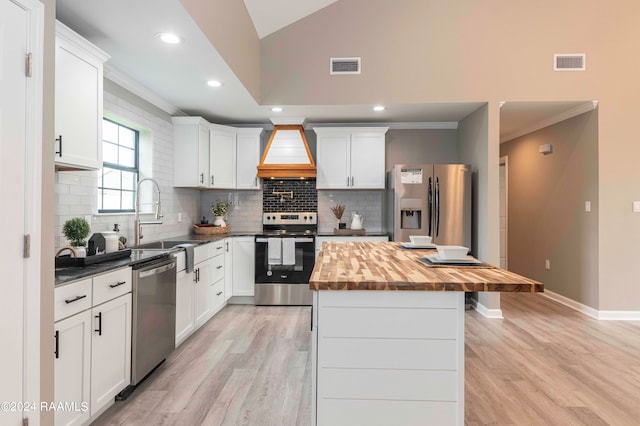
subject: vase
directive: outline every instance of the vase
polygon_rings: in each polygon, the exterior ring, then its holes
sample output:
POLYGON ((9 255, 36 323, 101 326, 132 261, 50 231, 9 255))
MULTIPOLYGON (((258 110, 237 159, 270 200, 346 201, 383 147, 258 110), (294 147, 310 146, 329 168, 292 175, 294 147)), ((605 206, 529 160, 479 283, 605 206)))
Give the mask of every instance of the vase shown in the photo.
POLYGON ((213 225, 216 226, 226 226, 226 224, 224 220, 224 216, 215 216, 214 219, 213 225))
POLYGON ((84 246, 73 246, 73 248, 75 251, 75 257, 78 258, 83 258, 87 256, 86 247, 84 246))

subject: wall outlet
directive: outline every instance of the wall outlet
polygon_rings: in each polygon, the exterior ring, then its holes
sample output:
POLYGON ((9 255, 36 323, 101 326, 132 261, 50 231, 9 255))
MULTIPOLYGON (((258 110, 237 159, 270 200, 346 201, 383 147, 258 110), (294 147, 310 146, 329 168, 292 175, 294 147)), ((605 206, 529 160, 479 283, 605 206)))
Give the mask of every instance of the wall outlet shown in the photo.
POLYGON ((591 203, 590 201, 586 201, 585 204, 585 212, 591 212, 591 203))
POLYGON ((633 201, 633 212, 636 213, 640 213, 640 201, 633 201))
POLYGON ((551 268, 550 260, 548 259, 546 259, 545 262, 545 268, 546 270, 550 270, 551 268))
POLYGON ((179 212, 178 213, 177 219, 178 223, 181 223, 182 221, 182 214, 183 213, 179 212))

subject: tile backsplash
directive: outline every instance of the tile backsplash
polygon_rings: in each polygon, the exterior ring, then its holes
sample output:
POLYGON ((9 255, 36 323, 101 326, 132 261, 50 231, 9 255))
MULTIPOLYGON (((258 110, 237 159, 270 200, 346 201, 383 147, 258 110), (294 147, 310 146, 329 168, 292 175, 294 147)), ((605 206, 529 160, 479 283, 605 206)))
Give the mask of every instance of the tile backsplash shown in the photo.
POLYGON ((211 223, 213 223, 213 215, 210 209, 210 204, 219 200, 225 201, 231 204, 226 217, 226 221, 230 226, 230 232, 237 232, 258 233, 262 231, 262 191, 251 190, 235 191, 211 190, 211 191, 200 191, 200 211, 198 224, 203 216, 211 223))
POLYGON ((315 180, 289 180, 265 179, 263 182, 263 195, 262 208, 265 213, 270 212, 316 212, 318 208, 318 193, 315 180), (286 194, 275 195, 274 192, 291 192, 293 196, 286 194))
POLYGON ((342 219, 350 227, 351 213, 356 212, 363 215, 363 227, 370 233, 383 231, 383 200, 385 192, 373 190, 369 191, 337 190, 318 190, 318 232, 332 232, 336 225, 337 220, 329 208, 339 203, 346 206, 342 219))

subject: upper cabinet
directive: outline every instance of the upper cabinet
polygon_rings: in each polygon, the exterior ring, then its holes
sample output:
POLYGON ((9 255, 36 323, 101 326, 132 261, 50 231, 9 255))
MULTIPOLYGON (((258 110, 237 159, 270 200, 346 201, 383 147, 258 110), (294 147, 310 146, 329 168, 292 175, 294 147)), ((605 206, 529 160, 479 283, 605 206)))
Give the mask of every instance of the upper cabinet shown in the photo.
POLYGON ((374 128, 313 128, 317 135, 317 177, 316 188, 321 189, 385 189, 385 134, 389 128, 383 127, 374 128))
POLYGON ((102 142, 103 92, 103 65, 109 56, 60 22, 56 22, 55 75, 55 162, 57 170, 97 170, 102 168, 102 142))
POLYGON ((257 177, 257 166, 260 160, 260 142, 261 128, 240 128, 211 124, 199 117, 173 117, 174 149, 174 186, 203 189, 261 189, 257 177))

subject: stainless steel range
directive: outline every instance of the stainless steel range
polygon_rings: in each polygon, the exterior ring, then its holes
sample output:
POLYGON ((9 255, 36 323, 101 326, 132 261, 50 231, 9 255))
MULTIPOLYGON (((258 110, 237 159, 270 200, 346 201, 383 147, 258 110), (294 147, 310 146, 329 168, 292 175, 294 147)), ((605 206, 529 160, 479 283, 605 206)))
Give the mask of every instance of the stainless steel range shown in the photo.
POLYGON ((315 236, 317 232, 317 212, 280 212, 280 213, 263 213, 263 233, 256 236, 255 265, 255 305, 312 305, 312 293, 309 289, 309 279, 315 263, 315 236))

